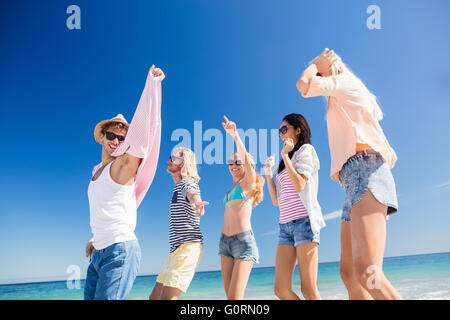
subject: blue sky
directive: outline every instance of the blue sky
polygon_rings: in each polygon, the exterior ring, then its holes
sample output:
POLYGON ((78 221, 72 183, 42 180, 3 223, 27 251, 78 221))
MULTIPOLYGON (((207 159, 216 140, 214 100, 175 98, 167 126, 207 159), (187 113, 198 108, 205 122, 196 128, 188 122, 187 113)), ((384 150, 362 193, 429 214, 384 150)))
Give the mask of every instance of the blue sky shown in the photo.
MULTIPOLYGON (((400 211, 388 221, 386 256, 450 251, 450 174, 448 120, 450 116, 450 43, 448 39, 450 3, 445 0, 437 1, 324 1, 88 1, 2 1, 0 9, 0 104, 4 120, 2 127, 0 226, 0 282, 56 278, 65 279, 67 266, 78 265, 84 278, 88 262, 84 255, 85 243, 91 237, 87 191, 92 166, 100 161, 101 149, 94 141, 93 132, 96 123, 122 112, 130 121, 144 86, 146 74, 152 63, 161 67, 166 75, 163 85, 161 153, 155 178, 139 210, 136 232, 142 248, 141 275, 157 273, 168 255, 168 209, 174 182, 166 170, 166 161, 171 150, 179 141, 171 141, 172 132, 185 128, 200 142, 202 137, 194 135, 194 121, 202 121, 203 132, 216 128, 224 134, 221 124, 224 113, 242 129, 268 130, 278 128, 283 115, 293 112, 302 113, 310 123, 312 140, 321 161, 319 199, 324 215, 341 209, 345 195, 338 184, 329 178, 330 162, 325 116, 325 103, 323 98, 303 99, 296 89, 295 83, 305 66, 326 47, 334 49, 378 97, 385 117, 381 124, 399 159, 393 170, 399 199, 400 211), (68 30, 66 8, 73 3, 81 8, 81 30, 68 30), (366 25, 368 5, 377 4, 381 10, 381 30, 369 30, 366 25)), ((217 253, 224 210, 222 199, 233 183, 224 164, 201 164, 199 168, 202 197, 211 203, 201 221, 205 242, 203 258, 199 270, 220 270, 220 259, 217 253)), ((274 266, 277 241, 278 208, 273 207, 265 187, 265 200, 253 211, 252 224, 260 251, 260 266, 274 266)), ((319 261, 338 261, 340 253, 339 237, 340 219, 330 219, 321 234, 319 261)), ((203 150, 212 142, 202 141, 203 150)), ((258 169, 265 159, 258 158, 258 169)))

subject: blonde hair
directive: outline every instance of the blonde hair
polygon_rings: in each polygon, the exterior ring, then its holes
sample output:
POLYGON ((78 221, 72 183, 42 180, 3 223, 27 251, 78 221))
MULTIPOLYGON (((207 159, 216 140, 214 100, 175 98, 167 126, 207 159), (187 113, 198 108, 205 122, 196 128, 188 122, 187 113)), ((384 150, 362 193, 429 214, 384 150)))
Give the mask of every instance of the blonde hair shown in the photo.
POLYGON ((198 174, 197 168, 196 159, 195 155, 193 151, 187 148, 183 147, 179 147, 175 149, 174 149, 173 153, 178 152, 178 151, 181 153, 184 160, 183 162, 183 166, 180 173, 182 178, 186 178, 189 177, 193 179, 197 182, 199 182, 200 178, 198 174))
MULTIPOLYGON (((366 90, 370 97, 371 102, 373 106, 373 112, 372 116, 378 121, 383 119, 383 114, 381 109, 379 105, 377 97, 367 88, 362 80, 356 76, 348 66, 344 63, 339 55, 335 54, 337 59, 331 67, 333 77, 341 74, 346 74, 351 76, 359 82, 360 82, 364 89, 366 90)), ((327 101, 327 104, 329 104, 329 98, 331 97, 326 97, 327 101)), ((311 61, 310 65, 313 62, 311 61)))
MULTIPOLYGON (((250 192, 249 194, 250 198, 253 198, 253 207, 257 206, 263 199, 263 188, 265 181, 265 179, 258 174, 255 170, 256 176, 254 187, 250 192)), ((256 165, 254 160, 251 154, 247 152, 247 156, 253 169, 257 169, 256 168, 256 165)), ((238 153, 234 151, 232 155, 238 153)))

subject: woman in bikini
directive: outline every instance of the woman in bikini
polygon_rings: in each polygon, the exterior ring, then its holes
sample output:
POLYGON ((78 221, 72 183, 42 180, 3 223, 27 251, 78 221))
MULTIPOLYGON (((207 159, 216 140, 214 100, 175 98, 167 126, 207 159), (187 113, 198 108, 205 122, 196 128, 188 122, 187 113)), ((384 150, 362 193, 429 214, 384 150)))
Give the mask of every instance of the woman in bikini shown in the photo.
POLYGON ((224 116, 225 122, 222 124, 226 132, 232 136, 237 146, 237 150, 227 162, 229 166, 229 171, 233 179, 233 186, 229 192, 225 195, 224 202, 225 209, 224 220, 219 246, 219 255, 221 255, 221 268, 225 292, 229 300, 239 300, 243 299, 245 289, 254 263, 259 263, 259 255, 258 250, 250 221, 253 208, 262 200, 263 192, 264 179, 256 173, 255 164, 251 156, 246 150, 244 145, 237 132, 235 123, 229 120, 224 116))

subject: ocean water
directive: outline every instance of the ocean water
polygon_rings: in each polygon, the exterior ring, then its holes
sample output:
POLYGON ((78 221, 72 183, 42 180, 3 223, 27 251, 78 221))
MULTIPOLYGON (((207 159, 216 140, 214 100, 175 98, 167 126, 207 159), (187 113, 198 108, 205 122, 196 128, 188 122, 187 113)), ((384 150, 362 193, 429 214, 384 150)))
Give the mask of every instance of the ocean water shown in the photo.
MULTIPOLYGON (((442 253, 385 258, 384 263, 384 273, 404 299, 424 300, 429 299, 441 299, 450 300, 450 252, 442 253)), ((0 285, 0 300, 23 299, 45 300, 58 299, 83 299, 84 280, 80 280, 80 289, 69 289, 66 281, 0 285)), ((197 272, 187 292, 181 296, 181 299, 203 300, 210 299, 226 299, 220 271, 210 271, 208 272, 197 272)), ((318 280, 318 288, 323 299, 347 299, 347 292, 339 276, 339 262, 319 263, 318 280)), ((253 268, 245 294, 245 299, 255 299, 260 300, 277 299, 273 292, 275 273, 274 267, 253 268)), ((156 275, 137 277, 130 295, 129 299, 147 299, 156 281, 156 275)), ((293 281, 294 290, 301 298, 300 289, 300 280, 298 270, 296 266, 293 281)))

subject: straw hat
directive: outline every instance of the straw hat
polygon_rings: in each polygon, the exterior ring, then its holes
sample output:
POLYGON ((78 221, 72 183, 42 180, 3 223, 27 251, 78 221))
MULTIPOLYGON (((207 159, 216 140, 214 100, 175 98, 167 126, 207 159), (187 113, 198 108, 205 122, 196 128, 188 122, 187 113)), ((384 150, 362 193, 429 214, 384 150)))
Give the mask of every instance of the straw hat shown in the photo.
POLYGON ((128 129, 129 125, 128 123, 122 114, 119 114, 114 117, 114 118, 106 120, 104 120, 100 122, 95 126, 94 133, 95 140, 100 144, 102 144, 101 139, 102 130, 104 127, 106 125, 113 122, 118 122, 124 124, 128 129))

